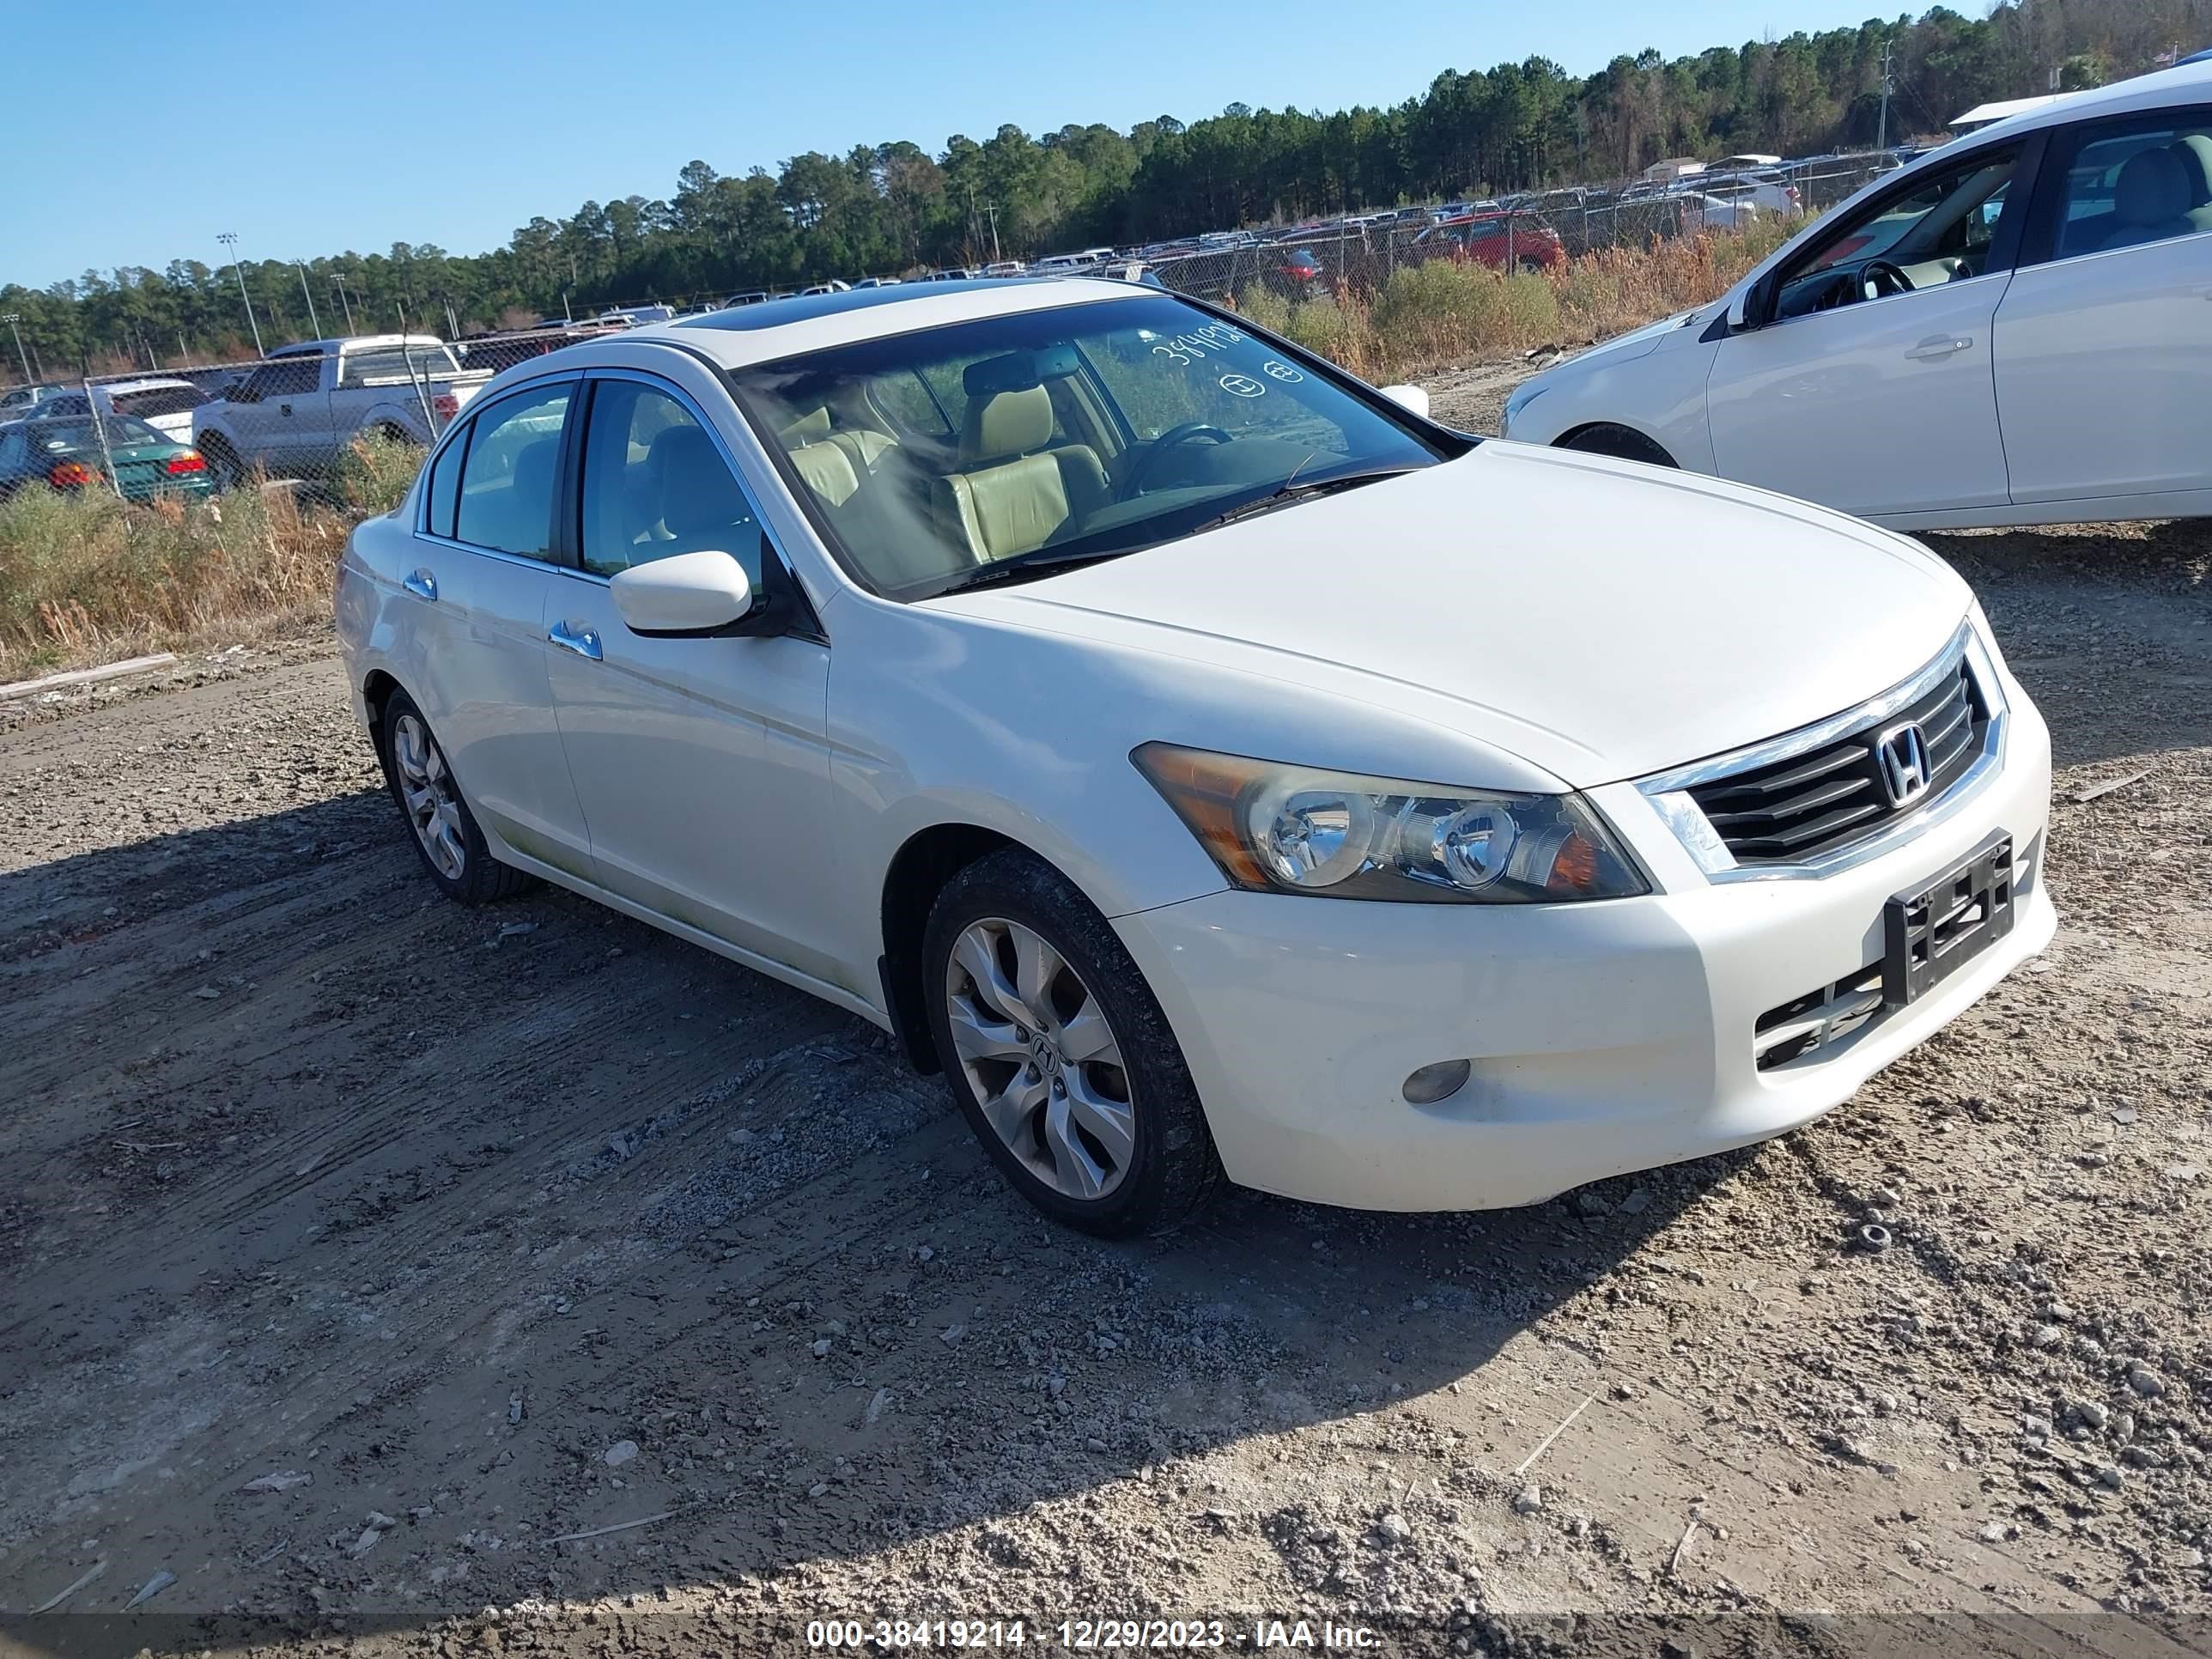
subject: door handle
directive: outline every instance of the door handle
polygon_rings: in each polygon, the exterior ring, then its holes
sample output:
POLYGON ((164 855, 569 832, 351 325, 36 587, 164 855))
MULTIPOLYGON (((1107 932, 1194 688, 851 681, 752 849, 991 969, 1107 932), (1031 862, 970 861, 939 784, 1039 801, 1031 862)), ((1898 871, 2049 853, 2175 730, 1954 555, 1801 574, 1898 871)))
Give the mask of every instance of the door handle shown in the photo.
POLYGON ((293 414, 292 405, 289 403, 285 403, 279 405, 280 415, 289 416, 293 414))
POLYGON ((596 631, 588 628, 572 631, 564 621, 552 625, 546 635, 550 642, 592 661, 603 661, 603 651, 599 636, 596 631))
POLYGON ((1971 337, 1945 336, 1929 337, 1920 342, 1905 354, 1908 358, 1918 361, 1938 361, 1958 351, 1971 349, 1974 343, 1971 337))
POLYGON ((438 587, 434 574, 426 568, 418 568, 404 580, 403 585, 407 591, 423 599, 434 602, 438 598, 438 587))

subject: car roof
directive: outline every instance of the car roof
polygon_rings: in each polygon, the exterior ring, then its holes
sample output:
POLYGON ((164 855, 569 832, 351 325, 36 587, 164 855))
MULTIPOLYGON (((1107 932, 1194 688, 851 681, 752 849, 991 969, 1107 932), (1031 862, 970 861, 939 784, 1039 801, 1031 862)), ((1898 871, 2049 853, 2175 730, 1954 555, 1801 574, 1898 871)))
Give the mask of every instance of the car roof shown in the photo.
MULTIPOLYGON (((624 343, 658 342, 697 348, 722 365, 732 368, 872 338, 993 317, 1074 305, 1159 296, 1161 290, 1109 278, 969 278, 799 296, 762 305, 692 316, 629 332, 624 343)), ((557 357, 603 351, 605 346, 597 342, 575 345, 533 361, 540 368, 557 357)))
MULTIPOLYGON (((2187 63, 2100 88, 2063 94, 1938 147, 1932 154, 1957 154, 1966 145, 2091 118, 2200 101, 2212 87, 2212 62, 2187 63)), ((1923 156, 1911 165, 1924 165, 1923 156)))
POLYGON ((142 391, 184 387, 194 387, 194 383, 177 377, 161 376, 106 383, 99 387, 112 397, 142 391))

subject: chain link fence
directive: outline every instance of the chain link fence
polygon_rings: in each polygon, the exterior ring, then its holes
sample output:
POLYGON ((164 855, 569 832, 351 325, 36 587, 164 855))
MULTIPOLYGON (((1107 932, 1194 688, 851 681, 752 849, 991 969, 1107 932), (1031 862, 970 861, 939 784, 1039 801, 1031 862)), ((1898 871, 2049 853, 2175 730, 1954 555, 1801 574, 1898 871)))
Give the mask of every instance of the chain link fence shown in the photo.
POLYGON ((1602 248, 1647 248, 1658 242, 1709 231, 1738 229, 1777 218, 1793 223, 1829 209, 1897 163, 1887 153, 1787 164, 1706 179, 1693 174, 1672 188, 1641 184, 1569 187, 1470 204, 1455 214, 1428 208, 1406 209, 1366 219, 1237 234, 1231 246, 1162 253, 1152 266, 1166 287, 1206 299, 1235 298, 1256 287, 1290 301, 1316 298, 1348 289, 1378 293, 1399 268, 1439 258, 1478 262, 1507 272, 1546 272, 1602 248))
POLYGON ((178 365, 17 386, 0 392, 0 500, 27 488, 108 491, 129 501, 207 499, 241 487, 280 487, 337 505, 377 511, 404 489, 427 447, 496 372, 608 329, 586 325, 480 334, 451 342, 427 334, 367 336, 279 348, 258 361, 178 365))
MULTIPOLYGON (((368 335, 279 347, 257 361, 167 365, 0 389, 0 499, 27 488, 109 491, 126 501, 212 498, 238 488, 283 487, 307 498, 360 511, 380 510, 403 492, 424 450, 496 372, 574 341, 677 313, 667 305, 611 310, 595 320, 443 339, 432 333, 368 335)), ((1554 272, 1601 248, 1632 247, 1779 218, 1793 222, 1834 205, 1895 161, 1879 153, 1790 164, 1658 185, 1577 186, 1460 206, 1456 212, 1417 207, 1352 220, 1203 239, 1232 245, 1155 255, 1152 266, 1168 288, 1208 298, 1238 300, 1260 289, 1294 303, 1350 291, 1379 294, 1399 269, 1443 257, 1511 271, 1554 272)))

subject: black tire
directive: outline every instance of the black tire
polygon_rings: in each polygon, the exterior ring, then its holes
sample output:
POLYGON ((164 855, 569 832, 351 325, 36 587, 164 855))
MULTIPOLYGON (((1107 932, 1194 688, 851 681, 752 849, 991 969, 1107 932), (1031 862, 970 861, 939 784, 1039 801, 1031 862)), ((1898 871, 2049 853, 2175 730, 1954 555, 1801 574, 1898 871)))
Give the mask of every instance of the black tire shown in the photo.
POLYGON ((1045 1215, 1070 1227, 1106 1237, 1171 1232, 1208 1201, 1225 1181, 1198 1095, 1166 1016, 1108 921, 1059 872, 1026 851, 1008 848, 960 870, 939 894, 927 923, 922 956, 923 992, 933 1036, 956 1102, 983 1147, 1018 1192, 1045 1215), (953 1042, 946 986, 956 945, 971 923, 1000 919, 1030 929, 1056 951, 1101 1007, 1119 1047, 1133 1127, 1133 1152, 1116 1184, 1096 1199, 1079 1198, 1056 1189, 1033 1172, 992 1127, 953 1042))
POLYGON ((1583 428, 1560 442, 1557 447, 1673 469, 1678 465, 1663 447, 1641 433, 1626 427, 1609 423, 1601 423, 1583 428))
POLYGON ((390 793, 402 814, 406 834, 430 877, 448 897, 470 907, 481 906, 527 891, 539 884, 538 878, 501 863, 493 856, 456 780, 444 763, 442 747, 425 716, 405 692, 395 690, 389 696, 378 724, 377 745, 390 793), (450 799, 460 859, 458 872, 441 868, 423 834, 419 832, 408 799, 398 741, 402 721, 416 722, 438 762, 450 799))

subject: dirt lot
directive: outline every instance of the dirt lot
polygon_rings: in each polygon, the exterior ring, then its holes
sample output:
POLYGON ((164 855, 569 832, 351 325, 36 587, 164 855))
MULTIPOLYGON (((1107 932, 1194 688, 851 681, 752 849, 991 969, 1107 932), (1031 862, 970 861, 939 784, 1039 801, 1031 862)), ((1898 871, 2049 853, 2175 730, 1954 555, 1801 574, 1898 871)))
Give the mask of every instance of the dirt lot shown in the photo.
MULTIPOLYGON (((189 665, 170 684, 0 708, 0 1609, 22 1616, 81 1579, 58 1613, 0 1626, 37 1651, 343 1634, 347 1651, 693 1651, 820 1618, 1024 1617, 1036 1625, 1122 1614, 1381 1620, 1427 1647, 1656 1649, 1648 1627, 1558 1615, 1947 1612, 2015 1650, 2162 1653, 2200 1647, 2212 1589, 2212 1264, 2204 1244, 2212 1092, 2212 533, 2201 526, 1936 538, 1971 580, 2055 732, 2061 766, 2050 877, 2065 921, 2051 953, 1817 1127, 1760 1148, 1490 1216, 1374 1218, 1243 1194, 1172 1240, 1109 1248, 1051 1231, 1006 1193, 934 1082, 912 1079, 872 1029, 778 985, 553 890, 472 914, 434 896, 346 712, 337 665, 319 639, 189 665), (115 1631, 67 1614, 117 1611, 162 1574, 147 1624, 115 1631), (1877 1213, 1898 1241, 1879 1255, 1845 1245, 1877 1213), (2011 1617, 2100 1615, 2027 1636, 2011 1617)), ((1439 415, 1487 425, 1511 369, 1440 382, 1439 415)), ((1829 1652, 1840 1625, 1778 1626, 1783 1641, 1829 1652)))

